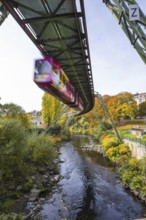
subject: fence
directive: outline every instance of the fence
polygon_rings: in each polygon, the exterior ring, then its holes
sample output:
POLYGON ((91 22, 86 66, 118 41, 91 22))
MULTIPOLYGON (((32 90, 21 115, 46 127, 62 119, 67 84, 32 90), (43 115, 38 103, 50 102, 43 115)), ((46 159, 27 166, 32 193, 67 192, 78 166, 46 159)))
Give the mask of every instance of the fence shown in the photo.
POLYGON ((130 136, 125 136, 122 138, 138 144, 141 146, 144 146, 146 149, 146 140, 144 140, 140 138, 128 137, 130 136))

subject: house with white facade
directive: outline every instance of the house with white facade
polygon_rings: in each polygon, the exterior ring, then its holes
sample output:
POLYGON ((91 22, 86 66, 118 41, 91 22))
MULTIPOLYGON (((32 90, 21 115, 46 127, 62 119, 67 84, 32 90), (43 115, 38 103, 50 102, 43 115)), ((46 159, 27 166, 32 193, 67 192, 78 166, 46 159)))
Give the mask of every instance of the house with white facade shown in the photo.
POLYGON ((141 103, 146 101, 146 93, 136 93, 135 95, 134 93, 134 98, 137 103, 137 105, 141 104, 141 103))

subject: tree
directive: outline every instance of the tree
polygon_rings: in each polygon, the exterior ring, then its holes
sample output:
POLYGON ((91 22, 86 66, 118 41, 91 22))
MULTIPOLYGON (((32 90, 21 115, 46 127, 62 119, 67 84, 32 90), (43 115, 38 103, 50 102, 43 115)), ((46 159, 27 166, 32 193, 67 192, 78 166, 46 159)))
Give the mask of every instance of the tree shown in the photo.
POLYGON ((138 107, 133 95, 132 94, 127 92, 122 92, 124 93, 121 93, 116 96, 118 96, 117 111, 117 115, 119 119, 121 117, 127 119, 125 118, 129 118, 131 119, 135 118, 136 115, 138 111, 138 107))
POLYGON ((7 103, 3 105, 0 105, 0 116, 3 118, 15 119, 19 119, 20 120, 22 125, 27 126, 31 125, 30 124, 30 116, 29 118, 28 114, 25 113, 24 109, 20 106, 13 103, 7 103))
POLYGON ((1 177, 5 177, 6 178, 10 177, 13 178, 14 176, 18 178, 20 174, 25 176, 24 171, 25 166, 24 164, 23 157, 26 145, 27 145, 25 129, 24 128, 21 124, 19 120, 15 119, 11 119, 7 120, 8 119, 2 119, 0 122, 0 152, 1 150, 0 159, 0 171, 1 177))
POLYGON ((43 123, 47 124, 48 125, 52 122, 53 122, 56 117, 61 111, 63 107, 63 104, 57 99, 51 95, 50 95, 46 93, 45 92, 42 98, 42 117, 43 123))
POLYGON ((146 101, 141 103, 139 105, 139 116, 146 116, 146 101))
POLYGON ((122 118, 126 119, 127 118, 131 118, 129 119, 135 118, 136 115, 138 111, 138 109, 135 99, 134 101, 134 96, 130 93, 126 92, 122 92, 115 96, 113 96, 109 99, 107 104, 108 106, 109 111, 111 115, 114 120, 118 120, 119 122, 120 118, 122 118))
POLYGON ((19 114, 23 114, 22 113, 24 114, 25 112, 22 107, 17 105, 13 103, 7 103, 5 104, 0 106, 0 111, 2 116, 12 118, 19 114))

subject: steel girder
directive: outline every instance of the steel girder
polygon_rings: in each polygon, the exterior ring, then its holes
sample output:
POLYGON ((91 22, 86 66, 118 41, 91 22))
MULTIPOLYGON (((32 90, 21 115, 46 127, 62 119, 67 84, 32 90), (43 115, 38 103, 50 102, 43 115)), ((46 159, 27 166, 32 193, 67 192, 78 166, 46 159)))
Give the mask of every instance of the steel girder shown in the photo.
POLYGON ((84 1, 82 0, 79 1, 80 4, 77 11, 76 0, 9 0, 1 0, 2 3, 15 19, 21 27, 33 42, 40 51, 43 56, 49 56, 53 57, 57 61, 58 61, 74 85, 82 98, 85 105, 85 109, 83 113, 90 111, 94 105, 94 89, 92 76, 92 72, 88 40, 86 24, 84 5, 84 1))
POLYGON ((0 3, 0 26, 2 24, 7 17, 9 13, 8 12, 2 3, 1 1, 0 3))
POLYGON ((103 1, 111 12, 114 15, 118 22, 121 27, 129 39, 134 48, 135 48, 140 56, 146 65, 146 17, 140 8, 139 7, 140 13, 140 20, 132 21, 129 20, 129 4, 136 4, 138 3, 134 0, 103 0, 103 1))

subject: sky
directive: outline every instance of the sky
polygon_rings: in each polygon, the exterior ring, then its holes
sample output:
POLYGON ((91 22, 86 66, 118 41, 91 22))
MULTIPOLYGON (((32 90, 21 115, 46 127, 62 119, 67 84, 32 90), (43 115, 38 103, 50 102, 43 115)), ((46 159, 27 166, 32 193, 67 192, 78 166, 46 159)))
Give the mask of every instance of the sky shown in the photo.
MULTIPOLYGON (((102 0, 84 0, 85 4, 86 17, 88 36, 92 69, 94 88, 94 90, 102 95, 108 94, 109 95, 115 95, 121 92, 139 93, 146 92, 146 75, 145 64, 135 49, 134 49, 129 40, 111 13, 105 5, 102 0)), ((13 103, 22 107, 27 112, 35 110, 40 111, 41 107, 42 97, 44 93, 33 81, 34 60, 42 57, 39 51, 13 18, 9 15, 8 17, 0 27, 0 96, 1 98, 0 103, 4 104, 7 103, 13 103)), ((142 11, 146 14, 146 0, 136 0, 142 11)))

